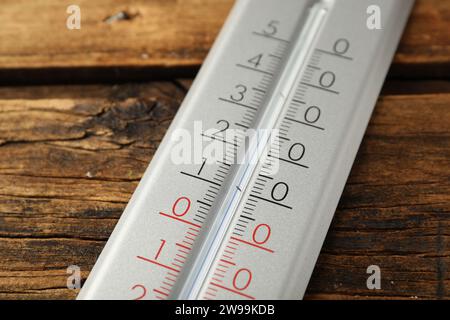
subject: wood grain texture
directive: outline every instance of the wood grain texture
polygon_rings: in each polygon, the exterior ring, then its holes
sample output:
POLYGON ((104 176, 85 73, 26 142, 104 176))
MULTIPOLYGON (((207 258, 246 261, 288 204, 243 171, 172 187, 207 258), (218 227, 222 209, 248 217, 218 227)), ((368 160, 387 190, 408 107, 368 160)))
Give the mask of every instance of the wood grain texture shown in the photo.
MULTIPOLYGON (((73 264, 81 266, 83 278, 87 276, 145 169, 190 84, 190 80, 113 86, 104 85, 0 88, 0 299, 62 299, 75 297, 76 291, 66 289, 66 268, 73 264)), ((450 298, 450 93, 405 95, 389 93, 381 97, 361 147, 307 292, 308 299, 385 298, 429 298, 433 299, 450 298), (382 290, 372 291, 366 288, 366 268, 374 263, 382 269, 382 290)))
MULTIPOLYGON (((119 0, 77 1, 82 11, 82 30, 70 31, 65 28, 67 3, 54 0, 3 0, 0 11, 0 84, 39 84, 27 87, 0 87, 0 299, 72 299, 78 292, 66 289, 66 268, 73 264, 79 265, 85 279, 114 227, 190 85, 192 80, 173 80, 180 76, 192 77, 205 57, 232 4, 232 0, 119 0), (42 85, 81 82, 123 82, 140 79, 141 84, 48 86, 42 85), (108 23, 107 19, 120 12, 125 13, 125 18, 108 23), (147 82, 154 78, 168 81, 147 82)), ((390 74, 359 152, 305 297, 312 299, 395 298, 406 299, 450 299, 450 83, 450 6, 447 0, 418 0, 394 61, 390 74), (372 291, 366 288, 366 268, 374 263, 382 269, 382 290, 372 291)))
MULTIPOLYGON (((81 30, 70 30, 66 29, 67 3, 55 0, 3 0, 0 12, 0 83, 44 83, 111 81, 143 80, 194 75, 207 53, 232 5, 233 0, 100 0, 96 1, 82 0, 76 1, 81 9, 81 30), (120 12, 124 13, 125 19, 107 20, 120 12)), ((437 0, 418 0, 394 61, 390 77, 409 78, 447 78, 450 73, 450 7, 447 1, 437 0)))

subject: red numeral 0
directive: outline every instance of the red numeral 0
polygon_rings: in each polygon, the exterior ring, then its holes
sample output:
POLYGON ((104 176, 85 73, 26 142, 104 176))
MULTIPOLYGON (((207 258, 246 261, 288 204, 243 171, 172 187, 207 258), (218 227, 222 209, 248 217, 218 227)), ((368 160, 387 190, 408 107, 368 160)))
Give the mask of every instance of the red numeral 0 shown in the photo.
MULTIPOLYGON (((269 225, 265 224, 261 224, 257 225, 253 232, 252 237, 254 243, 259 244, 263 244, 267 242, 271 234, 271 229, 269 225), (260 230, 261 229, 265 229, 266 234, 262 241, 258 241, 257 238, 258 230, 260 230)), ((260 231, 263 232, 265 231, 260 231)))
POLYGON ((252 279, 252 275, 251 271, 245 268, 242 268, 238 270, 234 276, 233 281, 233 287, 236 289, 241 291, 247 289, 252 279), (237 279, 238 277, 241 273, 246 273, 247 275, 247 280, 243 286, 238 287, 237 283, 237 279))
POLYGON ((191 202, 189 198, 183 196, 178 198, 173 205, 172 209, 172 213, 176 216, 180 217, 185 215, 189 211, 191 204, 191 202), (187 202, 186 207, 181 213, 177 213, 177 207, 178 207, 180 202, 187 202))

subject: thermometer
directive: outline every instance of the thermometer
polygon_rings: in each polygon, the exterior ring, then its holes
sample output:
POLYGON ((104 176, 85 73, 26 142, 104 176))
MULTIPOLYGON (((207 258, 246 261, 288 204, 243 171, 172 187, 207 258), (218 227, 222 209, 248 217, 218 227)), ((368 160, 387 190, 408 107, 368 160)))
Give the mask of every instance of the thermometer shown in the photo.
POLYGON ((303 296, 385 77, 413 4, 413 0, 238 0, 235 5, 191 88, 130 201, 82 289, 77 299, 299 299, 303 296))

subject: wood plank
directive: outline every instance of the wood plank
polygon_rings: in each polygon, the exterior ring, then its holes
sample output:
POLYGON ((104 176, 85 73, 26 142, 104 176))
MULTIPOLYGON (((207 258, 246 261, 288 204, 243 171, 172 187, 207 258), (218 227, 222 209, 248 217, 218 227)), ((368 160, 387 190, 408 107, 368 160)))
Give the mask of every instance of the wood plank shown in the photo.
MULTIPOLYGON (((29 1, 25 0, 4 0, 0 12, 1 25, 0 32, 0 82, 5 84, 20 83, 59 83, 139 80, 186 76, 193 76, 205 57, 232 5, 233 0, 191 0, 173 1, 119 0, 78 1, 82 15, 81 30, 68 30, 65 26, 66 16, 66 2, 54 0, 29 1), (104 20, 121 12, 127 18, 108 23, 104 20)), ((450 7, 445 0, 418 0, 408 27, 395 58, 391 76, 412 78, 427 77, 449 78, 450 70, 450 7)))
POLYGON ((449 2, 436 0, 416 0, 416 3, 395 57, 393 65, 392 76, 403 78, 413 78, 420 79, 425 77, 432 78, 438 77, 448 79, 450 72, 450 6, 449 2))
MULTIPOLYGON (((87 276, 175 113, 191 80, 110 86, 68 86, 0 87, 0 299, 28 299, 33 298, 66 299, 75 297, 76 291, 66 289, 66 268, 73 263, 81 267, 83 278, 87 276)), ((351 174, 307 292, 308 299, 389 298, 450 298, 450 232, 450 93, 397 94, 385 90, 386 94, 380 98, 351 174), (366 288, 367 266, 379 265, 382 271, 382 289, 374 292, 366 288)))

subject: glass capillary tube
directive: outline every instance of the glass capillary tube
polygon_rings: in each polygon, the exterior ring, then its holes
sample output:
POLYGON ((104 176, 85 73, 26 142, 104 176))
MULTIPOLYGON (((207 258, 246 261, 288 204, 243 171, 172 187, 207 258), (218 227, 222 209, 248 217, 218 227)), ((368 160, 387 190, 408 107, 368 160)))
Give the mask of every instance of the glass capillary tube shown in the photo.
POLYGON ((333 4, 333 0, 321 0, 312 5, 306 19, 297 37, 293 37, 293 42, 285 62, 281 67, 281 71, 269 96, 264 103, 259 120, 255 126, 257 134, 250 136, 248 146, 243 163, 236 167, 230 183, 216 212, 212 212, 215 216, 204 240, 200 247, 194 260, 178 293, 172 298, 179 299, 198 299, 202 288, 219 250, 246 188, 258 165, 259 160, 270 142, 272 129, 274 129, 280 116, 283 112, 286 102, 298 79, 302 74, 309 56, 310 56, 322 26, 333 4))

